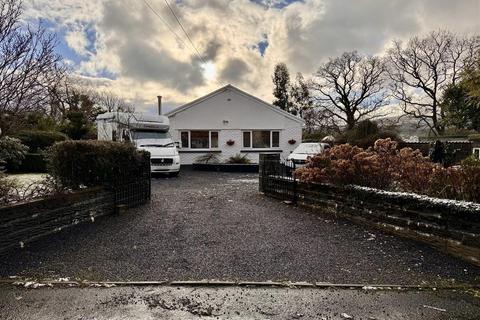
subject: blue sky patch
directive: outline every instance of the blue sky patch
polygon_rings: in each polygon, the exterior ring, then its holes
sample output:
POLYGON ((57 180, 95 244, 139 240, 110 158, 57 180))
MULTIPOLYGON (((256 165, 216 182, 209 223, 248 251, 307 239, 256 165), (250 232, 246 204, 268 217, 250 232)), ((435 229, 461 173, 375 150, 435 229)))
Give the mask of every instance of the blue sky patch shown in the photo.
POLYGON ((286 7, 295 2, 302 2, 305 0, 249 0, 251 1, 258 4, 263 6, 268 7, 279 9, 282 9, 286 7))
POLYGON ((268 39, 265 36, 265 39, 261 41, 257 44, 258 49, 262 57, 265 55, 265 52, 267 48, 269 45, 268 39))
POLYGON ((88 25, 85 31, 86 33, 86 37, 88 41, 88 46, 87 44, 86 50, 91 53, 95 54, 97 53, 95 45, 97 40, 97 33, 93 25, 88 25))

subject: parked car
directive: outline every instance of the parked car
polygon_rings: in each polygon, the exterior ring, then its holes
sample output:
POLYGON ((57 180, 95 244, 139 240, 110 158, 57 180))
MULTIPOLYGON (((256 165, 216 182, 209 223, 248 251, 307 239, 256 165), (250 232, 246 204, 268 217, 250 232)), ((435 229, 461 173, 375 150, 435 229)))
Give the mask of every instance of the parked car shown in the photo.
POLYGON ((294 163, 296 167, 301 167, 305 165, 309 157, 311 157, 323 152, 331 147, 326 143, 302 143, 286 158, 294 163))

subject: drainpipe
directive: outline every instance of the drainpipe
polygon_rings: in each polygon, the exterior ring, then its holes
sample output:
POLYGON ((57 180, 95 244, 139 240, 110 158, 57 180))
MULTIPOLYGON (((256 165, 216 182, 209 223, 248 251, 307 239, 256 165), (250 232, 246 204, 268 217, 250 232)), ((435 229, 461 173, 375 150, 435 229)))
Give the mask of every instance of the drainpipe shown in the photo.
POLYGON ((157 96, 158 102, 158 115, 162 115, 162 96, 157 96))

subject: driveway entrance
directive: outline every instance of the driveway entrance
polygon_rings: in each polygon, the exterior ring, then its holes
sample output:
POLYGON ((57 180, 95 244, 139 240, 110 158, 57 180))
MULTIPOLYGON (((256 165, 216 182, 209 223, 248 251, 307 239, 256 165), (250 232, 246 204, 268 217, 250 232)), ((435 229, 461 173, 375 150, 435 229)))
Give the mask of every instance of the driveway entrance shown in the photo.
POLYGON ((254 174, 219 173, 183 171, 178 178, 160 178, 152 180, 152 199, 149 204, 118 216, 109 216, 93 223, 80 226, 39 241, 22 250, 14 252, 0 261, 0 277, 17 276, 31 276, 41 278, 65 277, 104 281, 109 280, 201 280, 205 279, 255 281, 295 281, 372 284, 443 284, 478 283, 480 279, 480 268, 419 243, 384 234, 380 232, 307 209, 292 206, 264 196, 258 192, 258 176, 254 174))

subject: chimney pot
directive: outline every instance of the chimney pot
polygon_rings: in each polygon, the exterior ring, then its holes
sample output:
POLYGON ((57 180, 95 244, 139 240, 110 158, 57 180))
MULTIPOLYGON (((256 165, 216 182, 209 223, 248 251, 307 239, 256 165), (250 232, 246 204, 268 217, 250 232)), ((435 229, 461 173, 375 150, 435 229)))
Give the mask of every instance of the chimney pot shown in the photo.
POLYGON ((158 102, 158 115, 162 115, 162 96, 157 96, 158 102))

